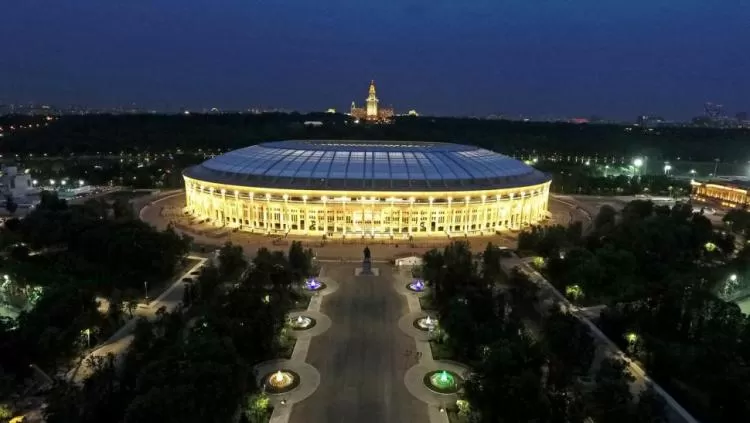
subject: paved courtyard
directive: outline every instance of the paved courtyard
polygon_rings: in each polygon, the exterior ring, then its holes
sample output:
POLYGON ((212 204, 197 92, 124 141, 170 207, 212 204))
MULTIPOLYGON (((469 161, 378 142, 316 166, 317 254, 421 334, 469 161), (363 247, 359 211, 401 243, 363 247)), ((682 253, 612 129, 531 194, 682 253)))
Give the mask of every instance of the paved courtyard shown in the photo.
POLYGON ((393 289, 393 275, 389 265, 376 265, 381 271, 380 277, 354 276, 355 264, 327 264, 326 276, 339 281, 339 290, 323 298, 321 309, 332 321, 331 329, 312 339, 306 360, 320 372, 321 378, 319 387, 311 397, 294 405, 290 419, 291 423, 328 422, 374 423, 395 422, 428 423, 427 406, 409 393, 404 385, 404 373, 417 362, 414 356, 415 342, 398 328, 398 322, 401 316, 408 313, 406 300, 393 289))
MULTIPOLYGON (((228 241, 243 247, 248 254, 252 255, 258 248, 265 247, 271 250, 288 250, 291 239, 278 240, 259 234, 252 234, 245 232, 229 232, 219 237, 200 236, 199 231, 219 229, 209 225, 189 224, 179 211, 185 204, 184 193, 178 192, 170 196, 153 201, 140 210, 140 218, 160 229, 166 228, 170 221, 177 222, 187 228, 186 234, 194 238, 196 244, 205 245, 206 252, 228 241)), ((420 255, 433 248, 441 248, 451 241, 447 238, 434 238, 430 239, 416 238, 413 244, 408 242, 392 243, 382 240, 347 240, 346 245, 339 240, 330 240, 323 244, 320 237, 297 237, 305 247, 313 248, 320 259, 361 259, 361 252, 366 242, 371 250, 373 259, 386 260, 410 254, 420 255)), ((550 219, 547 224, 567 224, 574 220, 590 221, 589 217, 576 208, 576 203, 569 201, 560 201, 551 196, 549 204, 550 219)), ((468 241, 474 251, 482 251, 488 243, 516 249, 518 233, 510 231, 503 234, 470 238, 456 237, 452 239, 460 239, 468 241)))

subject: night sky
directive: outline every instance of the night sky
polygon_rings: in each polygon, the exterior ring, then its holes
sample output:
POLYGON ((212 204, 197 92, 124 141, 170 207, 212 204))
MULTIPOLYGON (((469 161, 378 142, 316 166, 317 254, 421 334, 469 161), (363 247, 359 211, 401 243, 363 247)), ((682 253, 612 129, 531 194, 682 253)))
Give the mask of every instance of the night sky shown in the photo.
POLYGON ((490 114, 549 116, 599 116, 630 119, 641 113, 660 114, 676 120, 701 114, 706 100, 724 104, 727 114, 750 110, 750 0, 659 0, 376 0, 369 2, 355 0, 4 0, 0 13, 0 103, 33 101, 61 105, 116 106, 134 103, 143 108, 165 109, 217 107, 231 110, 262 106, 302 110, 347 109, 353 99, 362 104, 370 78, 376 80, 381 104, 392 104, 399 113, 414 109, 424 113, 446 115, 490 114))

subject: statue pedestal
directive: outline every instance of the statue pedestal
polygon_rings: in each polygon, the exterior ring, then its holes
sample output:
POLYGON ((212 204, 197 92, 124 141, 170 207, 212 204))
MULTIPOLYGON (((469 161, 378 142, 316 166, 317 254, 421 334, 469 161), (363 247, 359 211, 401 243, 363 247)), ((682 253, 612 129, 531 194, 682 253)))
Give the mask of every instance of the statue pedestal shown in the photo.
POLYGON ((379 276, 379 269, 375 268, 372 268, 371 261, 368 257, 362 261, 362 267, 356 268, 355 271, 355 276, 379 276))

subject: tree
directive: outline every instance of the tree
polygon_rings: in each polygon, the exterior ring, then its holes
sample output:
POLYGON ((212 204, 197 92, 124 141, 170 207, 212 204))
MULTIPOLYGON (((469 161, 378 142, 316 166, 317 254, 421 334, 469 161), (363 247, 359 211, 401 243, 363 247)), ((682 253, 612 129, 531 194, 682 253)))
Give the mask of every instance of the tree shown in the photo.
POLYGON ((18 205, 15 201, 11 194, 10 196, 6 196, 6 200, 5 207, 7 211, 11 214, 14 214, 18 207, 18 205))
POLYGON ((290 267, 295 276, 295 279, 298 281, 310 275, 312 268, 312 256, 311 251, 305 251, 302 246, 301 242, 297 241, 293 241, 288 252, 288 258, 290 267))
POLYGON ((633 400, 630 391, 630 384, 634 379, 627 369, 623 360, 611 358, 603 359, 595 379, 595 386, 589 396, 590 415, 597 421, 612 423, 628 423, 633 421, 631 411, 633 400))
POLYGON ((543 341, 546 348, 551 355, 549 380, 556 388, 562 390, 573 384, 575 377, 587 374, 594 356, 594 348, 593 339, 587 329, 577 318, 566 312, 561 311, 556 306, 544 321, 544 334, 543 341))
POLYGON ((640 423, 666 423, 668 420, 665 415, 665 405, 664 401, 655 391, 653 387, 649 387, 641 392, 633 413, 633 421, 636 421, 640 423))
POLYGON ((617 213, 615 209, 611 206, 607 204, 600 207, 599 211, 594 220, 594 226, 596 231, 599 232, 605 231, 614 227, 615 226, 617 213))
POLYGON ((218 268, 221 279, 228 280, 235 277, 246 268, 247 262, 244 256, 242 247, 238 245, 234 246, 231 242, 227 242, 219 251, 218 260, 218 268))

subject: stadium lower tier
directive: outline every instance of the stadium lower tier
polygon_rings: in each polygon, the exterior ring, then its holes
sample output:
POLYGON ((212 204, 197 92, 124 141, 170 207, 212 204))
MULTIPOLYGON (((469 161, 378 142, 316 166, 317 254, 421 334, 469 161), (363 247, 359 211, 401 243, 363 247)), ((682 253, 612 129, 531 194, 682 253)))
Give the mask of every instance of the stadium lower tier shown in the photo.
POLYGON ((451 235, 479 236, 506 230, 517 230, 547 218, 549 182, 537 185, 508 189, 443 192, 353 192, 300 190, 230 186, 204 182, 186 178, 186 210, 192 215, 216 226, 224 226, 257 233, 341 237, 365 236, 382 238, 437 237, 451 235))

